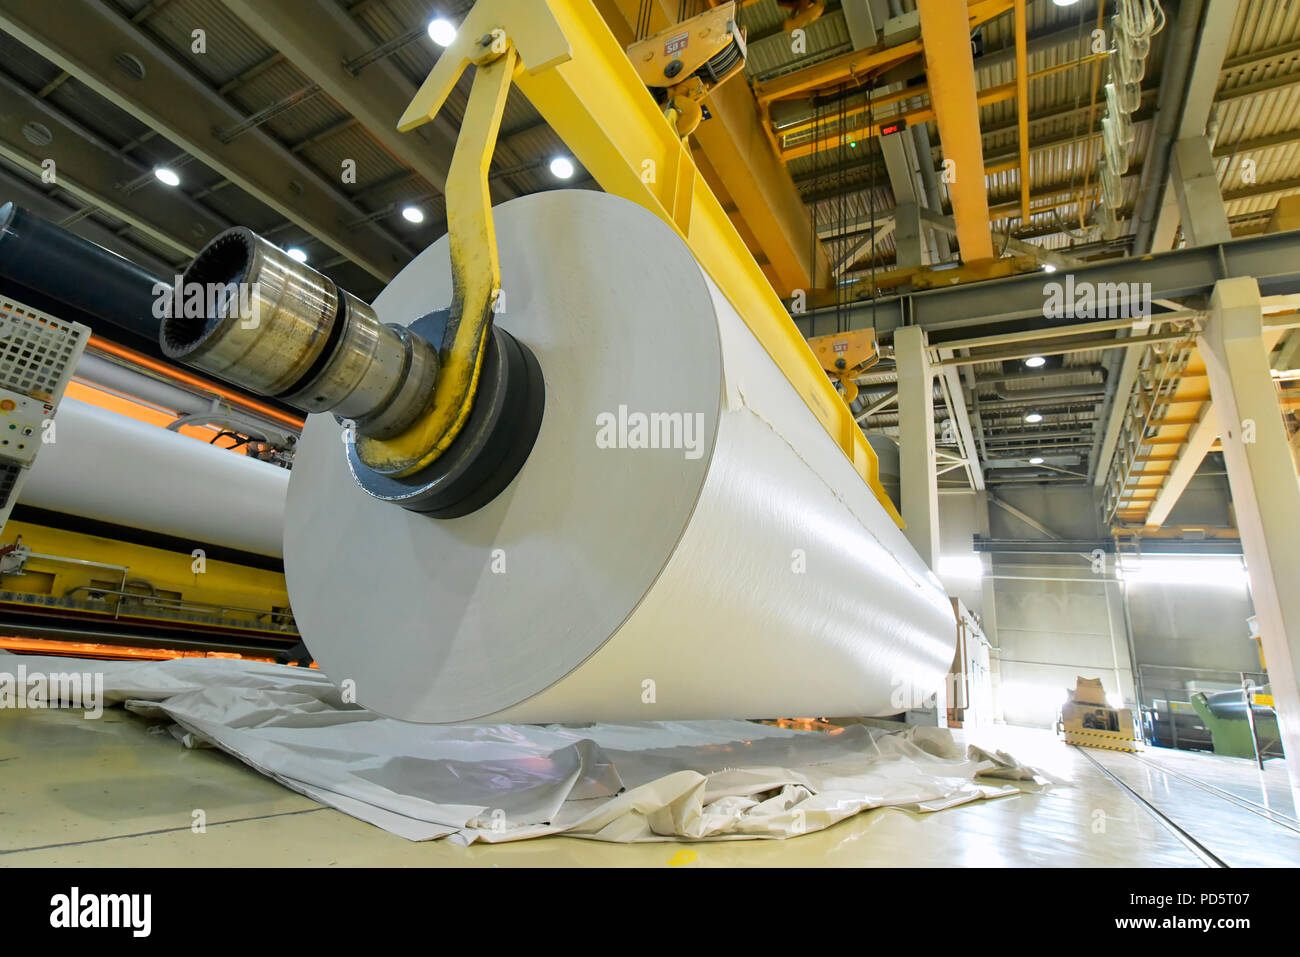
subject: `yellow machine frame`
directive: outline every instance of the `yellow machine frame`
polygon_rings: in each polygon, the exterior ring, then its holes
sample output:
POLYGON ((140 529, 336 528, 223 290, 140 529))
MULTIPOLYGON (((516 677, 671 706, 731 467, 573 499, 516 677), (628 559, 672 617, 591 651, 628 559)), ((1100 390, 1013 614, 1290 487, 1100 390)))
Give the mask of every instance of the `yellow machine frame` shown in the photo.
POLYGON ((9 521, 4 528, 6 543, 20 541, 35 554, 24 564, 24 573, 0 575, 0 590, 11 594, 0 607, 26 607, 49 610, 52 603, 98 592, 106 597, 102 602, 83 600, 75 610, 96 619, 112 620, 120 616, 173 626, 191 623, 196 619, 169 613, 171 609, 216 610, 224 613, 200 622, 208 626, 221 626, 227 631, 282 638, 289 644, 297 640, 297 632, 274 626, 292 623, 284 577, 281 573, 205 558, 198 573, 192 555, 18 521, 9 521), (119 609, 119 596, 107 597, 115 590, 129 591, 131 595, 119 609), (62 561, 44 556, 67 556, 62 561), (153 592, 140 586, 147 581, 153 592))
MULTIPOLYGON (((673 227, 894 520, 903 523, 879 480, 877 457, 723 209, 698 172, 688 148, 658 106, 590 0, 479 0, 466 16, 455 40, 446 48, 397 125, 406 132, 434 118, 462 74, 472 62, 478 70, 448 178, 449 229, 454 278, 476 288, 457 287, 456 296, 473 305, 492 296, 500 279, 486 178, 508 80, 512 80, 604 190, 643 206, 673 227), (493 103, 496 109, 475 109, 475 103, 493 103)), ((440 426, 422 422, 365 456, 397 463, 391 474, 409 474, 437 456, 426 451, 430 437, 440 426)), ((478 362, 467 347, 456 363, 478 362)), ((456 410, 436 408, 434 414, 446 421, 456 410)))

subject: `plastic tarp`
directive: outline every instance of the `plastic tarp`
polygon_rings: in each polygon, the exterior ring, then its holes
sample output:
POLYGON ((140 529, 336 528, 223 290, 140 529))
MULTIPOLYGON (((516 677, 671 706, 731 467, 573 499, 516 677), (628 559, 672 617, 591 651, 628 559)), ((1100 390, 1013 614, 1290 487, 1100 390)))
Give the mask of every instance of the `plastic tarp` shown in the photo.
POLYGON ((103 705, 120 704, 143 717, 170 720, 173 734, 187 747, 217 746, 295 791, 408 839, 501 842, 557 834, 617 842, 791 837, 820 829, 873 807, 931 811, 1040 788, 1046 780, 1005 753, 960 746, 947 729, 914 727, 895 733, 856 724, 831 732, 800 731, 744 721, 719 720, 577 725, 423 725, 389 719, 342 700, 339 690, 320 671, 237 660, 186 658, 154 662, 118 662, 15 655, 5 662, 24 664, 27 675, 77 672, 103 674, 103 705))

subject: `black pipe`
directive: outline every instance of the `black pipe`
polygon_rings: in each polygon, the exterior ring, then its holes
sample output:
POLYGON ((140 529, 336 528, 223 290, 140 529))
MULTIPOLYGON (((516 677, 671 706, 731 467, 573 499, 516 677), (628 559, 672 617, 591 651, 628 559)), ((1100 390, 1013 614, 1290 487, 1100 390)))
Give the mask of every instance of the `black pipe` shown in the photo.
MULTIPOLYGON (((191 370, 167 357, 159 345, 162 307, 156 308, 160 295, 170 297, 175 277, 162 277, 9 201, 0 206, 0 294, 65 320, 83 323, 95 334, 192 375, 191 370)), ((246 397, 298 416, 298 411, 280 401, 253 395, 244 390, 232 389, 246 397)))
MULTIPOLYGON (((121 341, 123 331, 134 341, 145 341, 151 344, 150 354, 161 354, 157 344, 161 317, 154 315, 156 283, 170 288, 171 280, 158 278, 145 269, 10 202, 0 208, 0 279, 61 306, 49 311, 66 318, 70 309, 98 320, 87 324, 96 332, 121 341), (101 329, 107 322, 113 330, 101 329)), ((27 303, 41 309, 36 302, 27 303)))

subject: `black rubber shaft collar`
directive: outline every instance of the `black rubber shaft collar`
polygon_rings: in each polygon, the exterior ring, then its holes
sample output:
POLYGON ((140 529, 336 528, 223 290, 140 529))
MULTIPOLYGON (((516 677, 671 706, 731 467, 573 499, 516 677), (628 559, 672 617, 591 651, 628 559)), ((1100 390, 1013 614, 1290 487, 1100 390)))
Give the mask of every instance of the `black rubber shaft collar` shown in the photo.
MULTIPOLYGON (((525 464, 540 430, 544 412, 545 392, 541 367, 529 348, 494 323, 488 339, 473 405, 468 421, 451 445, 430 465, 412 475, 397 479, 381 475, 362 464, 352 443, 347 446, 348 463, 357 482, 372 496, 439 519, 457 518, 482 508, 504 491, 525 464)), ((412 332, 439 343, 447 313, 443 311, 423 317, 410 325, 412 332)))

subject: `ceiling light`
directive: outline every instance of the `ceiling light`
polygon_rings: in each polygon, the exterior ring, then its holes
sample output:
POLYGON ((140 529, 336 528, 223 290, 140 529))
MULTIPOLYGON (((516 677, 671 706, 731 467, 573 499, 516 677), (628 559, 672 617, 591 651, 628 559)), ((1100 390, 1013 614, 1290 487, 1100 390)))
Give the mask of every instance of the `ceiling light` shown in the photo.
POLYGON ((1035 457, 1029 458, 1029 463, 1033 465, 1040 465, 1044 463, 1044 457, 1035 457))
POLYGON ((571 160, 563 156, 557 156, 551 160, 549 167, 550 171, 556 178, 563 179, 569 179, 574 173, 574 166, 571 160))
POLYGON ((1045 263, 1042 268, 1044 272, 1053 273, 1058 270, 1055 265, 1051 263, 1045 263))
POLYGON ((1043 417, 1040 413, 1032 412, 1024 416, 1024 420, 1026 423, 1035 424, 1041 422, 1043 417))
POLYGON ((432 20, 428 25, 427 31, 434 43, 444 48, 450 45, 455 39, 457 32, 455 25, 443 18, 439 17, 432 20))
POLYGON ((300 263, 305 263, 307 260, 307 254, 301 248, 293 247, 286 250, 285 251, 290 258, 300 263))
POLYGON ((1039 368, 1045 365, 1046 359, 1042 356, 1032 356, 1025 359, 1024 363, 1027 367, 1034 368, 1039 368))
POLYGON ((409 222, 417 224, 423 222, 424 215, 421 209, 415 206, 408 206, 402 209, 401 215, 409 222))
POLYGON ((179 185, 180 179, 178 175, 171 169, 164 167, 158 167, 154 169, 154 174, 157 179, 164 184, 170 187, 175 187, 179 185))
POLYGON ((1078 0, 1053 0, 1054 4, 1061 7, 1071 6, 1078 2, 1078 0))

